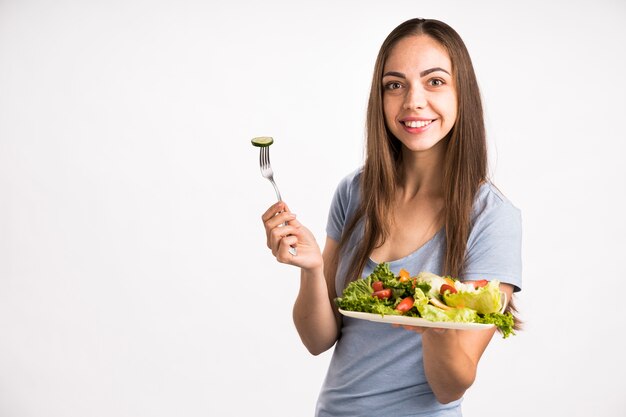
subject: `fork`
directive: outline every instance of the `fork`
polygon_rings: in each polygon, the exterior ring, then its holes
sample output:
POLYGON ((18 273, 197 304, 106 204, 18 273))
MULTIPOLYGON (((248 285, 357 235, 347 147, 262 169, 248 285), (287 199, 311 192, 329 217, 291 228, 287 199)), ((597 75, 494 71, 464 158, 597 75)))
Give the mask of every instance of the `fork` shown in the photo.
MULTIPOLYGON (((282 201, 281 195, 273 177, 273 170, 270 163, 269 152, 269 146, 265 146, 260 148, 260 169, 263 177, 269 180, 273 186, 275 190, 278 201, 282 201)), ((289 252, 291 255, 296 256, 298 251, 293 246, 289 248, 289 252)), ((284 222, 281 226, 284 226, 288 223, 284 222)))
POLYGON ((282 201, 282 199, 278 188, 273 178, 273 170, 270 163, 269 152, 269 146, 265 146, 260 148, 260 166, 261 172, 263 177, 269 180, 273 186, 275 190, 278 201, 282 201))

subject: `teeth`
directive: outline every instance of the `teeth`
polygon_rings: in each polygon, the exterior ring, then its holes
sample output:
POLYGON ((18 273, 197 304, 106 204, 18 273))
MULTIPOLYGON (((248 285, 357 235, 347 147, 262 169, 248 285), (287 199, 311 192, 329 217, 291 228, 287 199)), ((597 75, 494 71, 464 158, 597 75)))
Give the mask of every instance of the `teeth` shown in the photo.
POLYGON ((407 127, 414 128, 420 128, 430 124, 431 122, 432 124, 432 120, 428 120, 430 121, 405 121, 404 123, 407 127))

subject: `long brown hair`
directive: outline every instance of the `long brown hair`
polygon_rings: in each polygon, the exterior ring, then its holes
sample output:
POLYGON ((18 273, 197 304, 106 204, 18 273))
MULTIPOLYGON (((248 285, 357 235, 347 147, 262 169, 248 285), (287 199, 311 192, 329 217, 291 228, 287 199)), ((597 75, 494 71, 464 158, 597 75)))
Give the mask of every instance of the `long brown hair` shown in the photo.
POLYGON ((340 242, 339 253, 344 249, 350 236, 362 221, 364 234, 351 259, 345 284, 360 277, 371 252, 385 241, 389 234, 393 204, 400 173, 398 169, 401 153, 401 144, 386 127, 383 109, 383 90, 382 79, 385 63, 393 47, 404 37, 423 35, 429 36, 445 48, 451 59, 453 75, 457 93, 458 111, 456 120, 446 139, 447 145, 444 163, 443 187, 444 197, 443 218, 446 240, 443 274, 458 277, 462 275, 465 263, 466 247, 470 229, 470 218, 476 193, 480 186, 487 178, 487 149, 481 97, 471 59, 464 43, 458 33, 448 25, 438 20, 415 18, 402 23, 391 32, 381 46, 375 64, 368 105, 366 127, 366 156, 360 183, 361 201, 356 213, 348 222, 340 242))

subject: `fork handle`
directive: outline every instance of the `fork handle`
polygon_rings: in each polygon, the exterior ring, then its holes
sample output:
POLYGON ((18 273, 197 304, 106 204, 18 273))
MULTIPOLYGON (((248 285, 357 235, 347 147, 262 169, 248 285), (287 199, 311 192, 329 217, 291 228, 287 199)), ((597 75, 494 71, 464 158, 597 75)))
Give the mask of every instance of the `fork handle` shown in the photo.
MULTIPOLYGON (((270 181, 274 187, 278 201, 282 201, 280 193, 277 186, 273 180, 273 179, 270 178, 270 181)), ((297 251, 296 247, 292 246, 289 249, 289 253, 293 256, 297 256, 297 251)), ((285 226, 289 223, 285 222, 280 226, 285 226)))
POLYGON ((282 201, 282 199, 278 188, 275 182, 271 177, 270 180, 270 181, 274 188, 276 193, 277 199, 278 201, 282 201))

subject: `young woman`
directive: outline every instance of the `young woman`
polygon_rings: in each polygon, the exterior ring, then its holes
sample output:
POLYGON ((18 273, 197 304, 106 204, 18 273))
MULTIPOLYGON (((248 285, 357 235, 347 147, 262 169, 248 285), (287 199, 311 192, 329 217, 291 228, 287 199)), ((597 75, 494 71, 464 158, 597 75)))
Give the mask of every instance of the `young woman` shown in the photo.
POLYGON ((379 262, 388 262, 396 275, 402 267, 415 275, 423 270, 464 280, 498 279, 509 300, 521 287, 521 214, 487 179, 486 144, 481 100, 471 60, 463 42, 455 31, 443 22, 425 19, 411 19, 394 29, 382 45, 375 66, 367 114, 367 151, 364 166, 344 178, 338 186, 330 209, 325 247, 322 254, 313 236, 295 217, 283 201, 273 205, 262 216, 267 235, 267 244, 278 261, 301 268, 301 282, 293 313, 294 323, 305 346, 314 356, 335 346, 329 369, 317 405, 316 416, 461 416, 461 398, 475 380, 478 363, 495 330, 473 331, 399 327, 342 317, 332 303, 350 281, 368 275, 379 262), (288 251, 292 245, 298 249, 295 256, 288 251))

